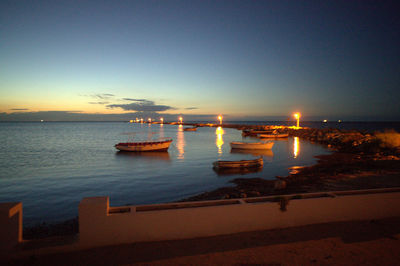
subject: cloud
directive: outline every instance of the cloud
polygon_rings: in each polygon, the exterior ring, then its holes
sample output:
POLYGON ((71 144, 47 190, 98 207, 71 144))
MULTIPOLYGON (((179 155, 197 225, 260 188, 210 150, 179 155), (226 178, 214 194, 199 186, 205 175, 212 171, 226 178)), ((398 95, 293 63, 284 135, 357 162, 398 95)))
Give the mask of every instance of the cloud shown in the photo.
POLYGON ((109 104, 109 102, 87 102, 90 104, 97 104, 102 105, 109 104))
POLYGON ((197 107, 189 107, 185 108, 185 110, 191 110, 200 109, 197 107))
POLYGON ((148 100, 144 99, 139 99, 127 98, 123 98, 123 100, 128 101, 134 101, 141 102, 145 102, 148 100))
MULTIPOLYGON (((115 104, 107 105, 107 108, 113 109, 114 108, 120 108, 127 111, 149 112, 161 112, 169 110, 173 110, 177 109, 170 106, 164 105, 158 105, 151 101, 143 99, 131 99, 133 101, 133 100, 138 102, 137 103, 121 104, 115 104)), ((130 98, 124 98, 126 99, 130 99, 130 98)))
POLYGON ((16 111, 25 111, 30 109, 24 108, 14 108, 9 110, 16 111))
POLYGON ((110 94, 104 93, 106 94, 97 94, 91 95, 89 96, 96 99, 107 100, 114 97, 116 95, 110 94))

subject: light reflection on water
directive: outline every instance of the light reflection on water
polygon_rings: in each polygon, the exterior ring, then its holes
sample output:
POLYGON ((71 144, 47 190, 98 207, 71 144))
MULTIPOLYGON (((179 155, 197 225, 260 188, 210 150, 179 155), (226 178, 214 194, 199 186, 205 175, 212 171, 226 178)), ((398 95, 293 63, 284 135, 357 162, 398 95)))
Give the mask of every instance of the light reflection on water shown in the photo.
POLYGON ((296 157, 298 156, 300 152, 300 148, 299 139, 298 137, 294 137, 293 146, 293 154, 294 158, 298 158, 296 157))
POLYGON ((185 149, 184 151, 185 143, 185 137, 182 124, 181 126, 180 124, 178 127, 177 133, 177 137, 176 146, 179 152, 177 158, 182 160, 183 158, 184 160, 184 155, 185 149))
POLYGON ((217 127, 215 134, 216 134, 216 145, 218 150, 218 154, 221 155, 222 153, 222 146, 224 143, 223 139, 224 129, 223 131, 222 127, 217 127))
POLYGON ((172 125, 124 123, 82 123, 0 123, 0 183, 0 202, 23 201, 24 211, 24 224, 29 225, 43 220, 47 222, 69 219, 77 215, 79 201, 84 197, 109 195, 112 206, 131 204, 144 204, 174 201, 225 186, 233 185, 228 182, 236 177, 249 178, 258 177, 270 179, 288 174, 288 168, 292 166, 313 164, 316 160, 312 156, 328 152, 325 148, 300 139, 274 140, 275 144, 272 150, 262 151, 231 151, 229 143, 233 141, 260 141, 252 138, 242 138, 240 130, 226 128, 220 129, 201 127, 195 132, 184 131, 182 126, 172 125), (168 152, 142 153, 120 153, 113 147, 117 142, 127 141, 127 135, 120 135, 124 132, 134 132, 136 139, 146 140, 149 134, 155 132, 154 138, 162 137, 174 139, 168 152), (220 175, 213 170, 212 163, 218 159, 227 160, 252 159, 263 155, 265 165, 256 171, 245 171, 220 175))

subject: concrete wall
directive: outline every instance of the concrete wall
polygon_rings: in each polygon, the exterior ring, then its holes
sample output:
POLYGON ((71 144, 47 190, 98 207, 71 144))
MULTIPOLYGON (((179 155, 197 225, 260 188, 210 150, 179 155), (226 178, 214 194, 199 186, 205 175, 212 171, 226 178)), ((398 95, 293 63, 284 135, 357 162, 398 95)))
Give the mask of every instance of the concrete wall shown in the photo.
POLYGON ((144 241, 153 241, 202 237, 258 230, 263 230, 338 221, 373 219, 400 216, 400 188, 389 189, 320 193, 241 199, 150 205, 139 206, 109 207, 109 197, 84 198, 79 205, 80 244, 84 247, 107 245, 144 241))
POLYGON ((1 232, 0 239, 0 251, 7 251, 15 247, 18 243, 22 241, 22 202, 11 202, 9 203, 0 203, 0 234, 1 232))

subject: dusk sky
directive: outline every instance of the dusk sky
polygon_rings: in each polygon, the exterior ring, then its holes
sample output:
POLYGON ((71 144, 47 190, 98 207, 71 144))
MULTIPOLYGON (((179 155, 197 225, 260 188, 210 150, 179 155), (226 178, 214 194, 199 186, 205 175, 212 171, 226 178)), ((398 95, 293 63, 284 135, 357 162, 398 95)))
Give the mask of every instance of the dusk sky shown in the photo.
POLYGON ((42 117, 48 120, 116 120, 129 117, 135 118, 135 112, 141 112, 145 115, 174 117, 179 114, 201 120, 221 114, 229 120, 286 119, 298 110, 304 118, 315 119, 372 120, 400 120, 400 15, 399 1, 147 1, 31 1, 1 0, 0 8, 0 121, 36 119, 42 117))

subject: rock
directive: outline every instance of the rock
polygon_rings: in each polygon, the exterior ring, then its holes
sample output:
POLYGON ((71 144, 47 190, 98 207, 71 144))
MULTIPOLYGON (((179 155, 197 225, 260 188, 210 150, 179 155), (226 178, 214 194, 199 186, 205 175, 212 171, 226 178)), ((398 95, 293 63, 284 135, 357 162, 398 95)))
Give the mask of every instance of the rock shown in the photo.
POLYGON ((285 180, 279 179, 277 180, 275 180, 274 185, 274 189, 277 190, 281 190, 286 188, 287 186, 287 182, 285 180))

